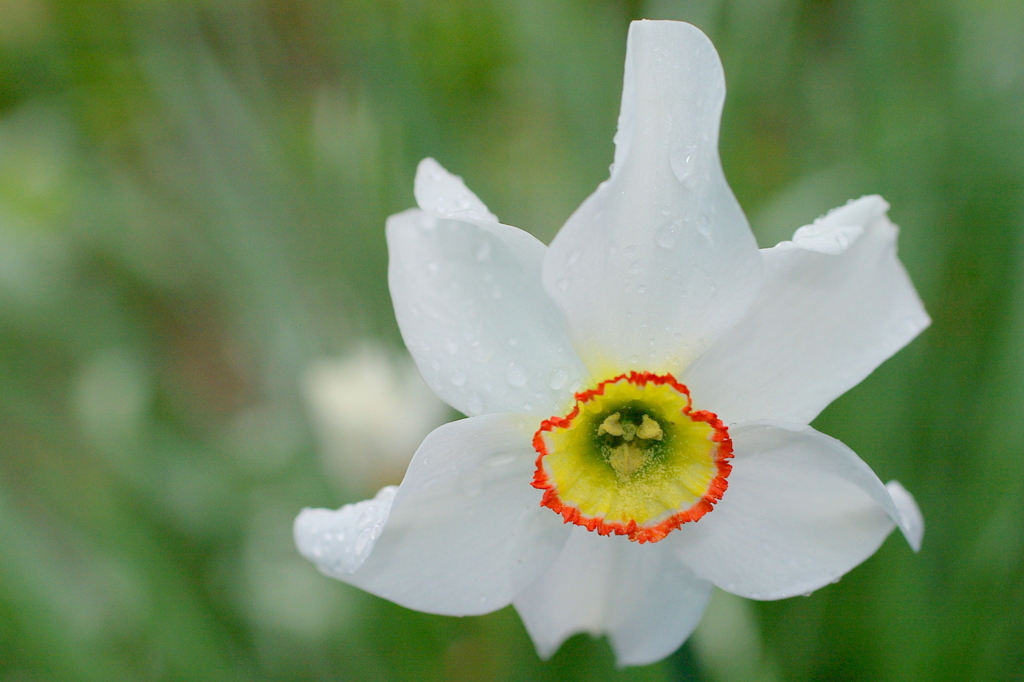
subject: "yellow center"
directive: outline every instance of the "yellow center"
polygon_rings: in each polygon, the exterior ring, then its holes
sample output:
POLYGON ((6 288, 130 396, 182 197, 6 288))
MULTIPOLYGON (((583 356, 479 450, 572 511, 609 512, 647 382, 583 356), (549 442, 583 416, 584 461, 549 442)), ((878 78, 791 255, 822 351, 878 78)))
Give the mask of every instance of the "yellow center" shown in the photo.
POLYGON ((638 541, 656 541, 675 528, 708 512, 725 489, 732 449, 727 430, 713 413, 692 411, 688 390, 671 376, 633 373, 602 382, 593 390, 578 394, 575 408, 566 416, 545 421, 533 441, 540 455, 534 485, 547 490, 543 503, 573 522, 599 532, 625 534, 638 541))

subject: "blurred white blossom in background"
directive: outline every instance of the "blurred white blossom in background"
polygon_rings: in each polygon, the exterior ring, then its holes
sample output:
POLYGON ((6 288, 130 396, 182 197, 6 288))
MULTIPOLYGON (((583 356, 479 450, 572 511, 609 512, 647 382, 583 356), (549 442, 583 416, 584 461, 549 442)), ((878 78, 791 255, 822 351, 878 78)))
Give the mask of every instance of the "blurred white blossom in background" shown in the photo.
POLYGON ((409 462, 420 443, 427 434, 452 416, 450 409, 434 395, 424 383, 410 358, 382 346, 364 342, 347 355, 337 359, 315 361, 306 372, 304 391, 319 441, 321 466, 332 481, 351 494, 370 495, 383 486, 400 482, 409 462))

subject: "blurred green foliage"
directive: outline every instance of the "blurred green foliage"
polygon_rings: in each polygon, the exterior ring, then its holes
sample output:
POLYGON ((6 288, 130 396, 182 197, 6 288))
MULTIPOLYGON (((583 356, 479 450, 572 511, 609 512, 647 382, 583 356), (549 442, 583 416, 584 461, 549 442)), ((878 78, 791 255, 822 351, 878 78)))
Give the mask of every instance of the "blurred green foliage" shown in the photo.
POLYGON ((636 1, 456 0, 3 0, 0 14, 0 680, 672 680, 1024 680, 1024 5, 1014 0, 665 0, 636 1), (915 557, 897 536, 841 582, 808 597, 755 605, 718 595, 694 641, 661 665, 617 671, 605 642, 578 635, 550 663, 539 662, 514 611, 460 620, 413 613, 319 576, 292 548, 289 524, 301 506, 337 506, 363 493, 324 477, 301 379, 312 361, 341 354, 366 338, 400 349, 386 288, 385 216, 411 206, 414 164, 429 154, 466 179, 498 216, 546 240, 605 175, 611 159, 628 20, 641 17, 691 20, 711 36, 721 53, 729 87, 721 139, 725 171, 765 246, 851 197, 880 192, 903 228, 900 252, 934 319, 934 327, 823 414, 816 425, 852 446, 884 479, 899 478, 918 498, 928 525, 923 551, 915 557))

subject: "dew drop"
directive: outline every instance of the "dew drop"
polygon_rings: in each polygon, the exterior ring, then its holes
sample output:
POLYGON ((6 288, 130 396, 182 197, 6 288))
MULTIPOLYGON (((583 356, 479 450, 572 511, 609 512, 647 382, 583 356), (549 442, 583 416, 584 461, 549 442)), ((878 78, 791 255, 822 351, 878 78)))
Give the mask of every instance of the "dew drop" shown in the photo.
POLYGON ((646 291, 646 287, 643 285, 639 285, 637 288, 637 293, 640 294, 644 294, 646 291))
POLYGON ((463 386, 466 382, 467 377, 465 373, 459 370, 457 370, 452 373, 450 377, 450 381, 453 386, 459 387, 463 386))
POLYGON ((579 260, 580 256, 580 252, 577 250, 573 250, 568 254, 567 261, 567 265, 573 265, 579 260))
POLYGON ((518 458, 514 455, 499 455, 486 460, 486 465, 496 468, 504 467, 515 462, 518 458))
POLYGON ((567 278, 560 278, 557 282, 558 288, 562 291, 566 291, 569 289, 570 283, 567 278))
POLYGON ((628 271, 630 275, 639 275, 642 271, 642 264, 640 260, 636 260, 630 264, 628 271))
POLYGON ((434 360, 431 364, 432 369, 435 371, 440 371, 442 366, 439 360, 434 360))
POLYGON ((694 145, 678 145, 671 150, 670 155, 670 163, 673 173, 680 182, 691 188, 695 186, 696 182, 696 170, 699 155, 698 148, 694 145))
POLYGON ((466 407, 470 416, 475 416, 481 414, 483 411, 483 402, 481 396, 476 393, 472 393, 467 400, 466 407))
POLYGON ((549 384, 551 389, 556 390, 561 389, 565 384, 568 379, 568 372, 563 368, 557 368, 552 373, 549 384))
POLYGON ((698 233, 705 237, 710 237, 710 218, 707 214, 703 214, 698 217, 696 226, 698 233))
POLYGON ((509 385, 517 388, 525 386, 528 379, 526 371, 520 366, 513 362, 510 362, 506 371, 506 380, 509 385))
POLYGON ((507 343, 509 347, 514 347, 518 345, 519 343, 519 339, 515 337, 512 337, 508 339, 507 343))
POLYGON ((637 355, 634 355, 630 356, 630 363, 633 364, 638 364, 639 362, 639 356, 637 355))
POLYGON ((428 271, 432 274, 436 274, 439 269, 439 264, 436 262, 430 262, 427 266, 428 271))
POLYGON ((678 235, 677 233, 680 227, 680 221, 662 227, 656 234, 656 242, 659 247, 667 249, 673 248, 677 241, 678 235))
POLYGON ((475 252, 475 257, 478 262, 481 262, 487 260, 491 252, 491 246, 490 242, 485 240, 478 247, 475 252))
POLYGON ((471 356, 473 360, 479 363, 485 363, 489 361, 493 355, 493 351, 490 349, 478 343, 473 345, 471 356))
POLYGON ((445 346, 447 351, 452 355, 457 354, 459 347, 457 342, 452 339, 448 338, 445 342, 445 346))

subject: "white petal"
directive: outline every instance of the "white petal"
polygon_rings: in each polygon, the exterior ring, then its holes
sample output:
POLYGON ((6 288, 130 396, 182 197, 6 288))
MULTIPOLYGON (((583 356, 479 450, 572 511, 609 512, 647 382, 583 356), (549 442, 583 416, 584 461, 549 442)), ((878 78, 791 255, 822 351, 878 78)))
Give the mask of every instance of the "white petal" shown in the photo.
POLYGON ((306 510, 296 521, 295 535, 300 551, 323 572, 408 608, 447 615, 470 615, 490 612, 506 605, 549 566, 565 543, 569 530, 554 513, 540 505, 541 492, 531 487, 534 453, 530 445, 533 421, 519 415, 488 415, 445 424, 429 435, 417 452, 387 514, 383 513, 362 526, 371 528, 385 516, 386 520, 371 552, 359 547, 361 534, 347 532, 353 525, 336 523, 334 535, 323 521, 326 510, 306 510))
POLYGON ((322 572, 339 580, 359 569, 372 552, 387 520, 398 486, 387 486, 379 491, 373 499, 346 505, 337 510, 305 508, 295 520, 293 532, 297 548, 302 555, 317 565, 322 572))
POLYGON ((439 219, 416 209, 391 216, 386 226, 390 258, 389 282, 396 315, 403 337, 427 384, 442 399, 465 414, 512 412, 549 416, 565 412, 571 403, 573 387, 587 382, 587 373, 568 340, 560 314, 542 288, 540 270, 545 247, 532 236, 514 227, 491 223, 439 219))
POLYGON ((793 240, 762 251, 765 263, 765 283, 760 295, 744 319, 684 373, 682 380, 691 389, 696 407, 713 411, 729 423, 768 419, 807 424, 826 406, 861 380, 928 326, 930 321, 896 253, 897 228, 886 218, 888 204, 878 196, 868 196, 836 209, 813 224, 798 229, 793 240))
POLYGON ((414 186, 414 193, 418 206, 423 210, 439 218, 454 218, 498 222, 497 218, 489 211, 485 205, 464 183, 461 177, 451 174, 436 161, 429 157, 422 160, 418 166, 414 186))
POLYGON ((920 551, 924 532, 924 518, 912 494, 908 491, 897 481, 893 480, 886 484, 886 488, 893 500, 898 512, 898 523, 908 543, 915 552, 920 551))
MULTIPOLYGON (((776 599, 807 593, 833 582, 874 553, 896 524, 903 522, 890 494, 868 465, 842 443, 805 426, 777 423, 743 425, 730 430, 736 452, 727 490, 712 512, 671 534, 664 542, 672 542, 679 555, 696 573, 732 593, 754 599, 776 599)), ((903 529, 909 539, 913 529, 903 529)))
POLYGON ((750 228, 723 175, 717 147, 720 116, 725 92, 722 67, 712 44, 696 27, 680 22, 637 21, 630 28, 614 168, 610 178, 573 214, 552 243, 544 264, 544 285, 566 316, 577 351, 594 373, 631 368, 678 372, 740 318, 758 291, 761 263, 750 228))
POLYGON ((696 627, 710 597, 711 583, 698 578, 674 556, 670 548, 656 544, 639 545, 621 537, 604 537, 577 527, 557 559, 538 580, 515 599, 514 603, 542 658, 549 658, 568 637, 579 632, 608 635, 619 665, 644 665, 661 659, 676 650, 696 627))

